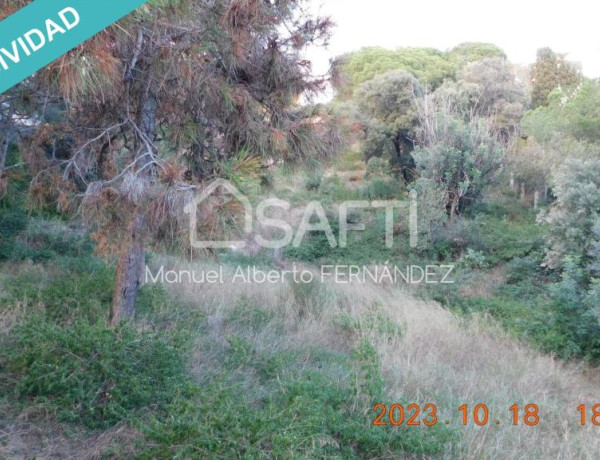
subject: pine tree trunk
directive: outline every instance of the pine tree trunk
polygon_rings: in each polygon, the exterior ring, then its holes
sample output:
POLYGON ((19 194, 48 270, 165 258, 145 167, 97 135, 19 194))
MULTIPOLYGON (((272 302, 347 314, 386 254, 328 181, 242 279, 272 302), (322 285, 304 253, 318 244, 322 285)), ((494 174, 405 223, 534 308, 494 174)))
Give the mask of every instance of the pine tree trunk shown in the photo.
MULTIPOLYGON (((147 225, 144 209, 136 208, 128 224, 120 247, 115 279, 115 286, 109 321, 112 326, 116 326, 124 319, 132 319, 135 314, 135 306, 138 290, 141 285, 145 267, 145 238, 147 225)), ((139 178, 150 178, 152 173, 149 164, 152 160, 148 154, 147 144, 153 144, 156 138, 157 125, 156 127, 158 105, 156 97, 152 89, 152 81, 149 80, 146 91, 142 94, 137 117, 138 126, 142 136, 139 140, 141 146, 138 150, 136 159, 139 178)), ((141 31, 138 36, 138 46, 132 61, 131 69, 135 68, 143 42, 143 35, 141 31)))
POLYGON ((110 315, 110 322, 111 326, 116 326, 124 319, 132 319, 135 313, 135 303, 138 290, 142 282, 142 278, 145 265, 145 256, 143 234, 145 222, 142 214, 137 213, 128 225, 126 234, 123 239, 120 247, 115 279, 115 285, 110 315))

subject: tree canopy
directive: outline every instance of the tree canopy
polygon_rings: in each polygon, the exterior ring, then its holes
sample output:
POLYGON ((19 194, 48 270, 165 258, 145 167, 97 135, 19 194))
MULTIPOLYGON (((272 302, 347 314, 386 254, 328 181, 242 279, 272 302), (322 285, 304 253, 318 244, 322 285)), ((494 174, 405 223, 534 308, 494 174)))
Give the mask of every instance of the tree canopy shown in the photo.
POLYGON ((531 75, 533 85, 531 99, 532 97, 532 108, 549 105, 548 96, 556 89, 561 89, 566 90, 577 86, 582 80, 582 76, 580 70, 574 65, 566 60, 564 55, 556 53, 549 48, 543 48, 538 50, 536 63, 532 66, 531 75))

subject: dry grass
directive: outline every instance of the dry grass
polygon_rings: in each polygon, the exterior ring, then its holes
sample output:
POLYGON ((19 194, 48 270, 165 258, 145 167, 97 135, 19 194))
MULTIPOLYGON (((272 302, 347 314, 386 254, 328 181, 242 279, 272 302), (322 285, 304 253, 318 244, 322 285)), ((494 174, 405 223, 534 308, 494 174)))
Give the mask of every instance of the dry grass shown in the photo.
MULTIPOLYGON (((208 315, 210 327, 208 342, 225 346, 224 320, 242 296, 265 309, 273 311, 285 325, 285 334, 273 324, 267 324, 250 338, 259 349, 291 349, 301 346, 322 346, 334 349, 348 349, 365 336, 375 344, 381 357, 390 397, 418 403, 433 402, 438 404, 440 421, 449 420, 462 434, 460 457, 470 459, 530 459, 534 458, 583 459, 597 458, 600 448, 600 440, 595 427, 580 427, 577 408, 580 403, 596 404, 594 397, 599 387, 598 376, 585 378, 585 367, 562 363, 549 356, 544 356, 513 340, 486 318, 465 322, 437 305, 416 300, 404 291, 392 286, 362 285, 330 285, 315 294, 321 306, 308 314, 299 315, 295 290, 289 283, 280 285, 237 284, 215 285, 184 284, 170 287, 176 299, 202 309, 208 315), (358 318, 375 310, 403 328, 401 336, 384 336, 372 330, 360 330, 351 335, 336 326, 336 320, 342 312, 358 318), (540 406, 541 422, 538 427, 512 426, 508 407, 514 404, 524 405, 534 402, 540 406), (480 428, 471 423, 464 428, 460 423, 458 407, 465 403, 471 407, 481 403, 489 405, 491 422, 489 427, 480 428), (495 425, 496 419, 502 422, 500 426, 495 425)), ((193 364, 198 375, 206 373, 211 361, 219 359, 218 351, 204 348, 196 350, 193 364)), ((176 269, 207 270, 205 265, 180 266, 176 269)))
POLYGON ((105 431, 92 434, 80 432, 57 422, 52 422, 53 418, 44 413, 35 413, 41 409, 34 405, 20 414, 17 419, 9 424, 4 424, 0 418, 0 458, 7 459, 65 459, 98 460, 105 458, 130 458, 134 456, 136 451, 136 441, 141 440, 141 434, 136 430, 126 425, 119 425, 105 431))

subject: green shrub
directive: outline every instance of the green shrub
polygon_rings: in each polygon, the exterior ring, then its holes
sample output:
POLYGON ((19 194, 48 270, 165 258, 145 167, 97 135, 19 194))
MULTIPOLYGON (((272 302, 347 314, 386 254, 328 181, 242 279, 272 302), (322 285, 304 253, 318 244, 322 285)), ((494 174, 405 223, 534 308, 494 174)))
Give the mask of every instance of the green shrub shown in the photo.
POLYGON ((163 308, 168 302, 167 294, 163 285, 161 284, 145 284, 139 289, 136 301, 136 315, 147 314, 151 314, 156 315, 161 312, 163 308))
POLYGON ((37 316, 33 316, 29 321, 14 328, 9 337, 4 339, 0 359, 4 373, 3 377, 10 392, 21 401, 46 402, 62 421, 81 423, 92 428, 104 428, 137 415, 140 411, 150 408, 163 408, 173 400, 185 379, 185 357, 181 344, 177 340, 161 334, 137 333, 133 327, 124 325, 112 331, 100 324, 78 321, 66 328, 37 316))
POLYGON ((22 258, 26 252, 25 248, 15 239, 19 234, 27 228, 28 218, 24 211, 20 209, 0 209, 0 260, 18 260, 22 258))
POLYGON ((477 251, 471 248, 467 248, 466 253, 460 258, 460 263, 468 267, 473 268, 484 268, 486 265, 486 259, 484 253, 480 251, 477 251))
POLYGON ((390 164, 388 159, 379 157, 373 157, 369 159, 367 165, 367 169, 365 175, 365 180, 370 180, 376 178, 390 178, 390 164))
POLYGON ((596 362, 600 359, 600 324, 598 320, 598 297, 595 288, 588 292, 585 288, 585 271, 579 267, 580 261, 567 259, 564 263, 565 269, 560 282, 551 286, 550 292, 553 303, 553 325, 564 339, 562 346, 558 351, 561 357, 566 359, 576 356, 582 356, 596 362))
POLYGON ((48 279, 41 277, 37 273, 32 275, 28 273, 8 279, 4 286, 9 295, 8 301, 18 301, 26 299, 43 307, 48 318, 64 323, 72 322, 76 318, 84 318, 91 323, 98 321, 103 323, 106 319, 114 288, 114 269, 106 266, 96 258, 88 258, 66 259, 60 274, 48 279))
POLYGON ((323 180, 323 171, 318 169, 314 170, 308 172, 305 178, 304 183, 306 190, 311 191, 317 191, 320 187, 323 180))
POLYGON ((50 259, 62 256, 75 258, 92 254, 94 246, 87 234, 80 229, 68 227, 64 222, 57 220, 52 220, 32 219, 29 223, 27 230, 23 236, 28 246, 32 248, 31 258, 35 261, 39 260, 50 259), (47 255, 39 255, 45 251, 47 255))
POLYGON ((524 281, 530 281, 532 277, 541 276, 541 262, 533 257, 529 256, 525 257, 512 259, 506 266, 506 283, 514 285, 518 284, 524 281))
POLYGON ((374 178, 363 190, 363 195, 365 199, 372 200, 391 200, 400 198, 405 189, 400 182, 396 180, 387 180, 380 178, 374 178))
POLYGON ((262 250, 253 255, 246 255, 240 252, 234 252, 230 251, 220 254, 219 259, 225 264, 235 267, 254 267, 266 269, 276 268, 276 262, 271 251, 262 250))
MULTIPOLYGON (((483 255, 487 266, 491 267, 516 259, 543 253, 544 244, 544 229, 533 221, 521 222, 512 222, 503 218, 488 217, 484 215, 473 219, 464 218, 456 219, 453 224, 446 227, 435 242, 435 248, 439 250, 449 247, 453 250, 470 249, 483 255)), ((452 254, 445 254, 448 258, 452 254)))
POLYGON ((319 193, 325 197, 330 199, 335 202, 338 202, 352 200, 360 198, 358 191, 349 188, 343 180, 337 175, 329 176, 323 180, 319 189, 319 193))
MULTIPOLYGON (((375 262, 387 262, 394 256, 394 250, 386 247, 386 217, 385 212, 366 212, 350 211, 348 215, 348 222, 355 223, 363 222, 366 227, 364 231, 348 233, 347 247, 331 247, 330 242, 324 232, 315 232, 307 233, 298 247, 288 246, 285 250, 285 258, 311 263, 320 263, 367 264, 375 262)), ((329 224, 338 244, 339 242, 339 217, 329 212, 329 224)), ((395 243, 399 249, 404 242, 408 247, 408 235, 398 236, 395 243)), ((395 217, 395 222, 400 222, 399 213, 404 211, 399 211, 395 217)))

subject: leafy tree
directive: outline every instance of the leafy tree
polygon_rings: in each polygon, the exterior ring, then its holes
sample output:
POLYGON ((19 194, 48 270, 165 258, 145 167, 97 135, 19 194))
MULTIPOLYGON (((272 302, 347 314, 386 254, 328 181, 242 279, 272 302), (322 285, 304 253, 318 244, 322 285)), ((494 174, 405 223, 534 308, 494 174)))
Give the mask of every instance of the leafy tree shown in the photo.
POLYGON ((376 47, 374 48, 365 48, 357 52, 346 54, 335 59, 332 66, 332 82, 338 97, 343 99, 351 97, 362 84, 376 77, 394 70, 403 70, 411 74, 418 79, 422 86, 433 89, 440 85, 446 78, 453 78, 457 69, 453 64, 448 61, 444 53, 430 48, 402 48, 394 51, 376 47))
POLYGON ((532 95, 532 107, 535 108, 548 105, 548 97, 554 90, 559 88, 564 89, 577 86, 582 80, 581 72, 572 64, 565 60, 564 55, 557 54, 549 48, 543 48, 538 50, 536 63, 532 66, 531 77, 533 82, 532 95))
POLYGON ((529 101, 527 95, 525 86, 517 80, 510 63, 506 59, 498 58, 487 58, 467 65, 460 73, 459 80, 467 87, 471 86, 476 99, 472 101, 472 113, 477 117, 491 117, 494 125, 498 130, 513 132, 517 130, 529 101))
POLYGON ((414 147, 413 138, 418 122, 418 116, 416 108, 416 99, 423 96, 423 89, 415 77, 406 71, 396 70, 376 77, 362 85, 357 92, 356 96, 363 113, 373 120, 367 130, 367 138, 365 144, 365 156, 367 160, 374 156, 381 156, 386 153, 391 153, 391 163, 398 173, 402 174, 405 180, 409 182, 413 179, 414 161, 411 154, 414 147))
POLYGON ((428 107, 422 114, 421 125, 419 132, 419 146, 415 149, 414 154, 417 170, 420 176, 436 184, 446 197, 445 206, 451 219, 458 214, 469 204, 479 198, 484 188, 494 182, 503 164, 505 150, 486 119, 474 119, 468 122, 447 112, 428 107))
MULTIPOLYGON (((311 156, 323 156, 335 150, 335 134, 327 123, 327 115, 296 103, 300 96, 320 91, 323 81, 312 78, 300 51, 310 43, 324 43, 328 37, 330 20, 304 15, 303 0, 174 0, 150 2, 112 27, 66 55, 36 77, 46 90, 59 92, 66 102, 66 118, 63 123, 43 126, 28 147, 32 158, 43 144, 66 134, 70 140, 62 158, 51 158, 34 172, 31 195, 43 194, 67 203, 80 203, 83 214, 94 228, 98 251, 118 256, 111 322, 117 325, 123 316, 132 317, 145 261, 146 244, 186 234, 183 210, 195 191, 217 174, 233 178, 260 174, 264 162, 277 158, 291 161, 311 156)), ((207 211, 200 230, 212 231, 222 214, 207 211)))
POLYGON ((519 140, 507 153, 507 160, 516 181, 525 185, 526 191, 541 191, 547 194, 553 182, 553 172, 568 160, 575 158, 582 160, 590 159, 594 156, 593 151, 588 142, 576 140, 569 136, 562 135, 559 131, 551 134, 542 142, 538 141, 537 137, 531 136, 519 140))
POLYGON ((449 52, 449 60, 454 63, 460 68, 467 64, 485 59, 494 58, 506 59, 507 57, 504 51, 495 45, 486 43, 470 42, 466 42, 458 45, 449 52))
POLYGON ((540 221, 548 224, 548 242, 547 263, 552 268, 561 268, 567 257, 578 261, 579 266, 585 271, 587 281, 598 276, 600 268, 598 254, 600 239, 600 184, 600 161, 596 158, 588 160, 570 159, 556 171, 554 178, 554 194, 557 200, 547 214, 540 216, 540 221))
POLYGON ((525 132, 544 142, 553 142, 553 137, 558 133, 563 136, 568 136, 583 141, 596 142, 600 141, 600 81, 586 80, 576 90, 568 91, 556 89, 549 95, 547 106, 542 106, 527 114, 523 122, 525 132))
POLYGON ((414 75, 424 87, 433 90, 439 86, 446 80, 453 80, 457 72, 469 63, 488 58, 501 58, 506 59, 506 55, 501 49, 494 45, 483 43, 462 43, 447 53, 431 48, 401 48, 394 51, 379 47, 371 47, 337 57, 334 61, 332 67, 332 82, 339 98, 344 99, 351 97, 360 85, 378 76, 393 70, 404 70, 414 75))
POLYGON ((524 85, 517 81, 509 62, 501 58, 486 58, 467 65, 460 71, 456 82, 447 82, 435 91, 434 96, 436 103, 450 108, 455 112, 459 114, 466 120, 473 118, 489 118, 495 128, 504 133, 507 137, 517 131, 528 103, 527 93, 524 85))

